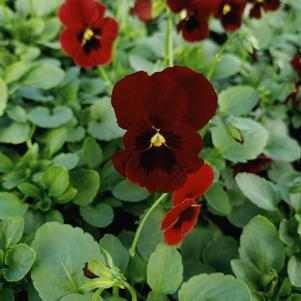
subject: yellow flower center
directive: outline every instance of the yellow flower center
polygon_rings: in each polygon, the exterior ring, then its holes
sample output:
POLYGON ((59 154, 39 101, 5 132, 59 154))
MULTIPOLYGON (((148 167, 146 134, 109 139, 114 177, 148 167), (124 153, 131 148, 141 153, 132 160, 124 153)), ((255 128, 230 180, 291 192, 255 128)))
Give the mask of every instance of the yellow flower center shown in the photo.
POLYGON ((265 1, 263 0, 256 0, 257 3, 263 3, 265 1))
POLYGON ((86 29, 83 35, 82 42, 81 40, 81 45, 84 46, 87 42, 87 41, 91 40, 94 35, 94 34, 93 30, 92 30, 88 28, 89 29, 86 29))
POLYGON ((223 7, 223 15, 227 15, 230 11, 231 12, 232 9, 230 5, 229 4, 225 4, 223 7))
POLYGON ((160 147, 164 144, 165 146, 166 140, 163 135, 162 136, 159 132, 159 130, 157 130, 157 133, 152 137, 150 141, 151 145, 152 146, 156 147, 160 147))

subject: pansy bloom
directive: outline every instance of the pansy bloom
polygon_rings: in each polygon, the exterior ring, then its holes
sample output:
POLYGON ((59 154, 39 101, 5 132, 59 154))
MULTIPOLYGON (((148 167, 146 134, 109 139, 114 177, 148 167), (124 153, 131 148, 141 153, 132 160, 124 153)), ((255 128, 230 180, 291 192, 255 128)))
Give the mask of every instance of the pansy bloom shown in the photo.
POLYGON ((118 25, 117 21, 109 17, 104 17, 106 7, 102 4, 93 0, 67 0, 60 8, 58 13, 59 17, 65 28, 60 37, 61 44, 66 54, 73 58, 74 63, 82 67, 88 68, 109 63, 112 58, 112 45, 118 35, 118 25))
POLYGON ((189 42, 194 42, 202 40, 208 38, 209 34, 209 27, 208 20, 210 15, 210 11, 207 6, 205 6, 203 0, 168 0, 167 2, 170 8, 173 12, 177 13, 185 9, 186 16, 179 23, 177 27, 178 32, 182 33, 184 39, 189 42))
POLYGON ((168 211, 161 224, 161 228, 163 232, 165 242, 170 245, 177 245, 183 240, 184 236, 190 232, 193 229, 197 222, 201 207, 201 204, 197 201, 201 196, 205 194, 212 184, 214 180, 214 173, 210 165, 205 163, 197 172, 189 175, 184 185, 173 194, 172 201, 173 205, 172 209, 168 211))
POLYGON ((214 16, 220 20, 224 28, 228 31, 235 31, 240 28, 240 27, 242 23, 242 18, 246 4, 246 0, 205 0, 206 4, 207 5, 211 8, 214 16))
POLYGON ((186 67, 171 67, 150 76, 145 72, 141 71, 127 76, 118 82, 113 89, 112 98, 112 104, 114 108, 119 126, 127 131, 123 139, 125 149, 117 151, 113 157, 113 164, 120 174, 127 177, 130 181, 146 188, 151 192, 158 190, 162 192, 171 192, 182 186, 186 180, 187 174, 194 173, 202 166, 203 162, 198 156, 203 144, 202 140, 197 131, 206 125, 213 116, 216 110, 217 96, 210 82, 202 75, 197 73, 186 67))
POLYGON ((268 11, 274 11, 278 9, 280 5, 280 0, 249 0, 248 2, 252 3, 253 5, 251 9, 249 14, 251 18, 255 18, 257 19, 261 18, 261 15, 263 10, 267 12, 268 11))
POLYGON ((246 172, 256 174, 258 174, 263 171, 272 163, 272 159, 270 157, 264 156, 259 156, 259 157, 253 160, 251 160, 245 163, 240 163, 236 164, 233 168, 233 172, 235 176, 237 174, 239 173, 246 172))

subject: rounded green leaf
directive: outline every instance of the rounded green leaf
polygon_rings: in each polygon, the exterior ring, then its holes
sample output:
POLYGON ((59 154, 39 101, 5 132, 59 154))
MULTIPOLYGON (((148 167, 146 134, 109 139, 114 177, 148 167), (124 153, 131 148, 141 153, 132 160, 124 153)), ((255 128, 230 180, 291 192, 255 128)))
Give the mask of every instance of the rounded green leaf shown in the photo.
POLYGON ((59 165, 55 165, 50 167, 43 173, 42 178, 42 182, 43 186, 47 189, 50 196, 54 196, 55 197, 59 196, 65 192, 69 185, 69 176, 68 172, 65 167, 59 165))
POLYGON ((4 246, 5 249, 18 243, 20 240, 23 234, 24 228, 24 219, 21 217, 17 217, 13 218, 10 218, 4 221, 2 225, 1 234, 0 239, 1 243, 0 245, 4 246))
POLYGON ((76 188, 78 192, 74 200, 74 203, 81 206, 86 206, 92 202, 96 196, 98 192, 100 185, 100 179, 99 175, 97 171, 91 169, 87 170, 81 169, 83 170, 77 170, 72 173, 72 185, 76 188))
POLYGON ((231 123, 234 126, 241 132, 244 140, 243 144, 235 141, 231 138, 229 134, 222 124, 219 122, 217 127, 212 129, 212 135, 213 143, 218 152, 219 152, 227 159, 235 163, 238 162, 244 162, 250 160, 255 159, 263 152, 268 140, 268 133, 266 129, 259 123, 253 120, 245 118, 232 118, 231 123))
POLYGON ((30 126, 27 124, 20 123, 14 122, 10 122, 5 124, 0 124, 0 143, 13 144, 19 144, 23 143, 27 141, 30 133, 30 126))
POLYGON ((253 174, 247 173, 239 173, 235 178, 236 183, 245 196, 253 203, 259 207, 266 210, 273 211, 277 209, 277 205, 280 200, 276 188, 274 184, 259 176, 253 174))
POLYGON ((296 287, 301 287, 301 257, 296 256, 292 256, 289 260, 288 265, 288 273, 291 284, 296 287))
POLYGON ((135 184, 131 183, 126 180, 124 180, 115 185, 112 191, 114 197, 123 201, 130 202, 138 202, 143 200, 147 198, 149 195, 148 191, 144 188, 142 188, 135 184))
POLYGON ((245 301, 251 301, 252 297, 247 285, 243 282, 234 278, 233 276, 227 275, 227 276, 218 273, 214 273, 209 275, 205 274, 198 275, 193 277, 187 282, 183 284, 179 292, 179 301, 245 301))
POLYGON ((182 260, 181 256, 175 247, 172 247, 162 243, 157 246, 157 247, 150 257, 147 267, 147 283, 151 288, 157 295, 164 294, 171 294, 175 293, 182 281, 183 277, 183 267, 182 260))
POLYGON ((30 67, 29 64, 21 61, 20 61, 10 65, 5 71, 4 78, 7 84, 9 84, 18 80, 26 74, 30 67))
POLYGON ((11 282, 15 282, 21 280, 29 271, 35 259, 35 253, 32 248, 25 244, 19 244, 7 250, 5 257, 5 264, 9 267, 4 269, 4 276, 7 281, 11 282))
POLYGON ((84 267, 85 263, 91 260, 102 260, 98 243, 94 240, 90 234, 84 233, 82 229, 73 227, 69 225, 62 225, 56 222, 51 222, 43 225, 37 232, 34 240, 32 246, 36 253, 36 262, 33 267, 31 275, 35 289, 39 292, 40 297, 44 300, 51 301, 57 301, 68 294, 79 293, 79 288, 84 284, 86 280, 83 274, 82 268, 84 267))
POLYGON ((3 219, 8 219, 6 218, 21 216, 27 211, 28 205, 22 202, 15 194, 6 192, 0 192, 0 220, 3 219))
POLYGON ((63 79, 65 75, 64 71, 60 68, 52 64, 46 63, 40 63, 37 65, 28 73, 23 81, 23 84, 27 86, 39 88, 47 90, 55 87, 59 85, 63 79))
POLYGON ((228 113, 234 116, 239 116, 247 114, 255 107, 259 99, 259 96, 257 92, 253 87, 247 86, 235 86, 222 91, 219 96, 218 102, 221 111, 228 113))
POLYGON ((101 148, 97 142, 93 138, 89 137, 85 139, 83 147, 83 154, 85 161, 86 161, 89 168, 95 168, 99 166, 102 163, 103 159, 103 153, 101 148))
POLYGON ((64 124, 71 120, 73 116, 73 114, 72 110, 66 107, 62 106, 58 106, 52 111, 54 112, 50 113, 49 109, 45 107, 36 107, 29 113, 28 118, 32 123, 42 128, 56 128, 63 125, 64 124))
POLYGON ((284 247, 280 240, 278 232, 273 224, 266 218, 262 216, 258 216, 254 218, 244 227, 243 232, 240 238, 240 244, 239 253, 242 260, 252 264, 259 270, 263 272, 268 272, 271 268, 279 272, 283 266, 285 261, 285 252, 284 247))
POLYGON ((95 206, 85 206, 80 208, 80 213, 84 220, 91 225, 98 228, 104 228, 111 224, 113 220, 114 216, 114 213, 113 208, 106 204, 98 204, 95 206))

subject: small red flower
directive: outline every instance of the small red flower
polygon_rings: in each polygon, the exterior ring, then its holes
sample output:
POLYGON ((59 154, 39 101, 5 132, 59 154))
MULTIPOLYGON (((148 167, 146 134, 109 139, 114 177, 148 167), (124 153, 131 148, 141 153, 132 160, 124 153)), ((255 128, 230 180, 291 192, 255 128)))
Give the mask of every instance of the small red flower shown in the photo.
POLYGON ((131 10, 131 14, 134 15, 138 16, 139 19, 144 22, 148 22, 153 20, 154 18, 152 15, 152 0, 136 0, 134 7, 131 10))
POLYGON ((189 42, 194 42, 206 39, 209 35, 209 26, 208 21, 210 14, 210 12, 208 8, 201 3, 203 2, 197 2, 199 3, 191 8, 186 9, 187 14, 186 18, 180 21, 177 27, 178 31, 182 33, 184 39, 189 42))
POLYGON ((301 52, 299 53, 297 53, 291 61, 292 62, 290 62, 295 71, 297 72, 300 77, 301 77, 301 52))
POLYGON ((195 173, 189 175, 184 185, 173 194, 172 203, 173 201, 173 208, 169 211, 167 213, 161 224, 161 229, 163 232, 165 242, 170 245, 177 245, 183 240, 184 236, 190 232, 193 229, 197 222, 201 206, 198 202, 198 198, 205 194, 210 187, 214 180, 214 173, 210 165, 205 164, 195 173))
POLYGON ((112 58, 112 45, 118 35, 118 25, 117 21, 109 17, 104 17, 106 7, 102 4, 93 0, 66 0, 64 4, 60 7, 58 15, 61 21, 65 26, 65 30, 61 33, 60 40, 62 47, 66 53, 68 55, 73 58, 76 64, 82 67, 88 68, 94 66, 106 64, 110 62, 112 58))
POLYGON ((211 8, 212 11, 214 16, 220 20, 224 28, 228 31, 235 31, 240 28, 240 27, 242 23, 242 18, 246 4, 246 0, 205 0, 206 5, 211 8))
POLYGON ((197 171, 203 163, 198 154, 203 144, 201 137, 197 134, 197 130, 203 127, 214 115, 216 108, 217 96, 210 82, 202 75, 197 73, 186 67, 171 67, 150 76, 145 72, 141 71, 127 76, 118 82, 113 89, 112 102, 116 115, 118 124, 127 131, 123 140, 125 148, 116 152, 113 158, 113 164, 120 174, 127 177, 132 182, 146 188, 151 192, 158 190, 164 192, 170 192, 182 186, 189 174, 197 171))
POLYGON ((247 1, 253 4, 253 6, 251 9, 249 14, 251 18, 255 18, 257 19, 261 18, 262 10, 266 11, 274 11, 278 9, 280 5, 280 0, 249 0, 247 1))

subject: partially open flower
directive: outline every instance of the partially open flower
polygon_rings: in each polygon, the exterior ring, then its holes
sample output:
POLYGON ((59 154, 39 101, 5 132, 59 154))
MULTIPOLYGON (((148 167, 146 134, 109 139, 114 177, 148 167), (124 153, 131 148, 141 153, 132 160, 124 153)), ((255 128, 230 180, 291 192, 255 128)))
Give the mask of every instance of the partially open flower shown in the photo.
POLYGON ((202 75, 197 73, 186 67, 171 67, 150 76, 142 71, 127 76, 115 85, 112 96, 112 102, 117 118, 118 125, 127 130, 123 140, 125 149, 118 151, 113 158, 113 164, 118 171, 132 182, 146 188, 151 192, 158 190, 162 192, 172 192, 183 185, 189 173, 196 172, 204 162, 198 156, 203 144, 201 138, 196 131, 203 127, 214 115, 216 108, 217 96, 210 82, 202 75))
POLYGON ((253 4, 253 6, 251 9, 249 14, 251 18, 255 18, 257 19, 261 18, 262 12, 263 11, 274 11, 278 9, 280 5, 280 0, 249 0, 247 1, 253 4))
POLYGON ((201 205, 198 201, 199 197, 205 194, 212 184, 214 180, 214 173, 210 165, 205 164, 195 173, 189 175, 184 185, 174 193, 172 198, 173 206, 171 210, 167 212, 167 213, 161 224, 161 228, 164 234, 164 239, 167 244, 172 245, 178 244, 183 240, 184 236, 190 232, 193 229, 197 222, 201 207, 201 205))
POLYGON ((72 58, 76 64, 82 67, 88 68, 109 63, 112 58, 112 45, 118 35, 118 25, 117 21, 109 17, 104 17, 106 7, 102 4, 93 0, 66 0, 64 4, 60 7, 58 15, 65 28, 60 37, 60 41, 63 49, 72 58))
POLYGON ((153 20, 152 9, 152 0, 136 0, 136 1, 132 9, 131 10, 131 14, 134 15, 138 16, 139 19, 144 22, 152 21, 153 20))
POLYGON ((246 0, 205 0, 206 4, 210 7, 212 11, 214 16, 220 20, 224 28, 228 31, 235 31, 240 28, 240 27, 242 23, 242 18, 246 4, 246 0))

